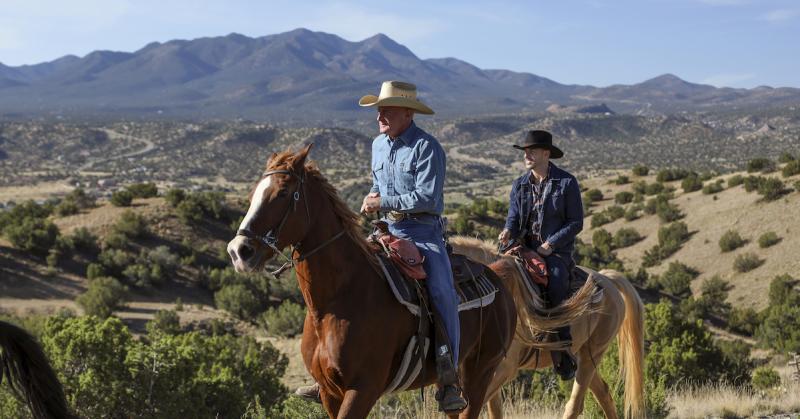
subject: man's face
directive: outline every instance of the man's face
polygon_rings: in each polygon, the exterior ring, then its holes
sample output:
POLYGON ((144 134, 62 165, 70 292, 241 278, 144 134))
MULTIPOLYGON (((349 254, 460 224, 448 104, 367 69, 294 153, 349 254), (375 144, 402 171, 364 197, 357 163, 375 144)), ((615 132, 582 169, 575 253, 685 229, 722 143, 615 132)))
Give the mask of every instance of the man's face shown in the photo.
POLYGON ((392 138, 395 138, 408 128, 413 118, 413 111, 407 108, 391 106, 385 106, 383 107, 378 107, 378 114, 377 119, 380 133, 385 134, 392 138))
POLYGON ((525 149, 525 158, 524 156, 525 165, 528 170, 532 170, 536 168, 542 168, 548 163, 550 154, 550 150, 541 148, 536 148, 530 147, 525 149))

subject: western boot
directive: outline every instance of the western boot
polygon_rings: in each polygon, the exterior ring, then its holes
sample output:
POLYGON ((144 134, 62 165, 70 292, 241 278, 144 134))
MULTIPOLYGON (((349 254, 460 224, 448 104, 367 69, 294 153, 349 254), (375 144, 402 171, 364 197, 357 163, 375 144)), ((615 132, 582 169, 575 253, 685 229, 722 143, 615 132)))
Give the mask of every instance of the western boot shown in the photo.
POLYGON ((439 387, 435 397, 439 404, 439 410, 448 414, 457 413, 466 408, 468 404, 467 400, 462 396, 457 371, 453 363, 448 345, 439 345, 436 350, 436 359, 437 379, 439 387))
POLYGON ((306 386, 302 386, 296 389, 295 395, 304 399, 310 401, 321 404, 321 400, 319 386, 318 382, 312 385, 306 386))

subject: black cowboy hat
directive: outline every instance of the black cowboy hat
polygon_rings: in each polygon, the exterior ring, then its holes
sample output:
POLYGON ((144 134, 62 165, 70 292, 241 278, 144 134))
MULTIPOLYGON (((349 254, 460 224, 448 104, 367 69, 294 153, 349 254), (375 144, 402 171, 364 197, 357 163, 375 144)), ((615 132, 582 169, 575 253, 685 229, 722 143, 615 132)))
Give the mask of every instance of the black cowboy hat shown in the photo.
POLYGON ((527 132, 527 134, 522 144, 516 144, 512 146, 518 149, 523 150, 527 148, 538 148, 549 149, 551 153, 549 158, 556 159, 563 157, 564 152, 552 144, 552 134, 543 130, 532 130, 527 132))

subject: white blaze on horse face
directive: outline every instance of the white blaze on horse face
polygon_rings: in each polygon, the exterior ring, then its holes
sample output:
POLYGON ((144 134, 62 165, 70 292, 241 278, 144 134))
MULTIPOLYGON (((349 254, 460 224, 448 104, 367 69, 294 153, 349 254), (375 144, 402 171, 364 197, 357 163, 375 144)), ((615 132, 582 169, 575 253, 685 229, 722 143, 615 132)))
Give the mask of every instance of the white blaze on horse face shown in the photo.
MULTIPOLYGON (((266 191, 271 186, 271 176, 267 176, 260 181, 254 193, 247 213, 241 223, 239 229, 249 229, 263 202, 266 191)), ((258 234, 262 232, 254 232, 258 234)))

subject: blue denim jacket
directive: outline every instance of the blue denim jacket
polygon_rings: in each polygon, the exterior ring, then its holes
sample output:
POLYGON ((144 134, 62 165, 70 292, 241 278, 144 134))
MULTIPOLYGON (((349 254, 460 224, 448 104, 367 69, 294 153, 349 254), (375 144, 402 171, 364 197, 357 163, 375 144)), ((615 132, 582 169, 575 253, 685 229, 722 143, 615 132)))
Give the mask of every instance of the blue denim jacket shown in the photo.
MULTIPOLYGON (((580 190, 577 179, 569 173, 557 167, 551 162, 549 177, 546 182, 543 197, 543 211, 539 214, 541 226, 541 234, 545 241, 549 242, 554 252, 563 256, 572 257, 576 235, 583 229, 583 208, 580 190)), ((530 218, 533 201, 530 181, 531 171, 513 181, 510 197, 509 213, 504 227, 509 230, 512 238, 519 239, 528 244, 531 222, 530 218)))
POLYGON ((381 196, 381 212, 396 211, 408 213, 428 213, 440 215, 444 208, 443 190, 446 167, 446 157, 443 149, 435 138, 418 127, 413 123, 393 141, 386 135, 382 134, 375 138, 372 145, 372 160, 371 165, 373 177, 371 192, 379 192, 381 196))

